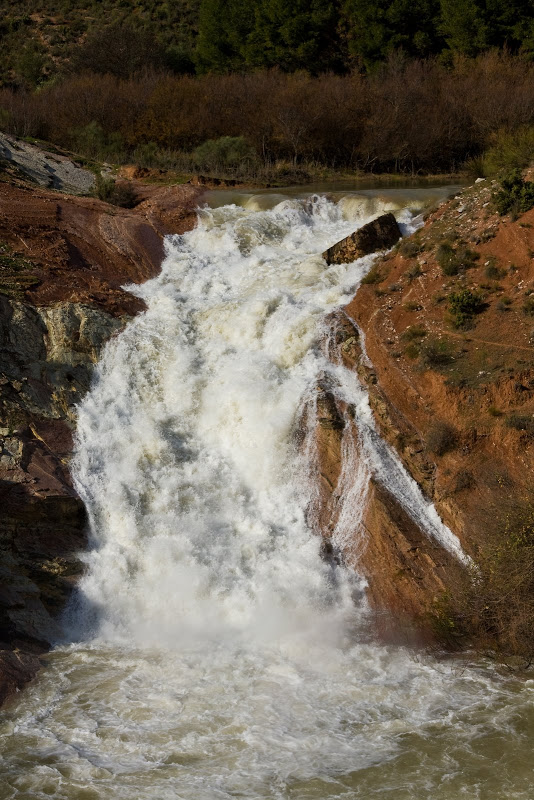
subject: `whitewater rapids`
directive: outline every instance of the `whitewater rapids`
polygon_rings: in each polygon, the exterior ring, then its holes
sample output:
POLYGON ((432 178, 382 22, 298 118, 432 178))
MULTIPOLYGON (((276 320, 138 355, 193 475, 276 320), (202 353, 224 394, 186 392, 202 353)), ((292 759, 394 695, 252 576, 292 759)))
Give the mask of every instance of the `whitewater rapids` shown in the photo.
MULTIPOLYGON (((66 641, 51 654, 48 667, 17 705, 0 718, 0 800, 227 800, 312 800, 394 798, 529 800, 530 750, 524 736, 534 725, 531 684, 501 679, 481 665, 469 668, 417 658, 406 650, 369 642, 364 601, 353 603, 363 584, 358 577, 321 561, 318 541, 305 522, 313 484, 305 448, 297 448, 294 427, 305 398, 320 374, 329 370, 339 392, 359 410, 365 460, 356 477, 362 503, 370 472, 378 472, 426 528, 461 558, 459 543, 443 525, 374 431, 365 394, 349 373, 327 361, 318 348, 325 314, 349 300, 373 259, 327 268, 319 253, 378 212, 350 198, 337 201, 318 196, 227 205, 200 211, 198 228, 183 236, 169 238, 160 276, 131 291, 144 299, 148 308, 106 347, 91 391, 80 406, 73 477, 89 512, 92 536, 86 574, 66 620, 66 641)), ((406 230, 415 224, 410 211, 391 204, 406 230)))

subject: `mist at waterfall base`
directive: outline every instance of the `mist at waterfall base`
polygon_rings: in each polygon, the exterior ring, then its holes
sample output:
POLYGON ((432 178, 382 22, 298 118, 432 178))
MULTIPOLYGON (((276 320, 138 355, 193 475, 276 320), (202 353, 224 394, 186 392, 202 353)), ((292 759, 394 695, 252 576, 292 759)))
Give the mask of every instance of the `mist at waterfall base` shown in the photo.
POLYGON ((327 361, 319 346, 326 313, 349 300, 372 260, 370 256, 352 264, 327 267, 319 253, 381 210, 392 207, 407 230, 416 223, 405 202, 393 192, 387 197, 356 195, 265 199, 249 196, 234 204, 201 210, 196 230, 170 240, 160 276, 132 291, 144 299, 148 309, 107 345, 92 390, 80 407, 74 475, 90 516, 92 541, 86 573, 67 620, 68 642, 55 649, 38 681, 0 719, 0 800, 75 799, 167 800, 389 798, 532 800, 530 734, 534 733, 534 682, 501 678, 483 665, 438 661, 368 639, 361 578, 320 560, 318 539, 310 532, 305 515, 314 493, 308 448, 296 444, 295 429, 300 410, 313 394, 319 374, 328 374, 336 391, 355 405, 363 452, 359 464, 343 464, 348 506, 340 516, 338 542, 356 527, 370 472, 379 472, 414 517, 460 557, 460 546, 374 431, 367 398, 354 375, 327 361))

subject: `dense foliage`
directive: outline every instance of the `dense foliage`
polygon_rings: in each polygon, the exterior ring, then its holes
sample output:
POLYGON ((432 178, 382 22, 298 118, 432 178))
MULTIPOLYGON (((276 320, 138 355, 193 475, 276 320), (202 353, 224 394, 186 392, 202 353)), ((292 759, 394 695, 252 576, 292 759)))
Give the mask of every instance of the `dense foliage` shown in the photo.
POLYGON ((275 180, 264 171, 285 169, 283 162, 294 168, 314 169, 318 166, 374 171, 423 172, 453 171, 492 143, 497 150, 504 131, 534 127, 534 64, 511 56, 490 53, 473 60, 461 59, 451 68, 434 61, 412 61, 393 55, 378 73, 366 77, 359 74, 310 76, 301 72, 289 75, 277 70, 231 75, 180 76, 151 72, 122 79, 111 75, 73 75, 35 91, 7 88, 0 90, 0 126, 18 136, 40 138, 99 161, 134 162, 142 166, 174 169, 186 173, 196 169, 275 180))
POLYGON ((288 72, 305 70, 314 75, 330 71, 341 74, 354 69, 372 71, 396 50, 416 59, 437 56, 446 64, 459 55, 473 57, 494 47, 531 57, 534 53, 534 4, 529 0, 295 0, 290 4, 281 0, 92 0, 0 0, 0 82, 35 86, 71 70, 88 69, 124 77, 144 68, 162 68, 177 74, 227 73, 276 67, 288 72))

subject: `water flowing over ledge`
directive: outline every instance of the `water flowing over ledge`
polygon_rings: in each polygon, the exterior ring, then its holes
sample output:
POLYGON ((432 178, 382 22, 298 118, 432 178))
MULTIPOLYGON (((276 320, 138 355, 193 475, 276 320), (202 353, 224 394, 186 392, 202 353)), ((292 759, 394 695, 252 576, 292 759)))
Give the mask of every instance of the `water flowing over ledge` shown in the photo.
MULTIPOLYGON (((403 799, 431 791, 436 798, 455 799, 463 785, 461 759, 471 758, 473 796, 482 796, 485 762, 502 725, 513 729, 515 688, 493 681, 483 669, 460 671, 414 659, 407 651, 369 642, 365 626, 366 605, 353 603, 360 583, 348 570, 335 569, 320 558, 318 541, 306 524, 310 495, 308 452, 295 440, 295 424, 302 402, 321 375, 328 374, 343 400, 356 405, 366 460, 358 467, 347 449, 342 484, 363 504, 369 471, 385 471, 398 497, 454 550, 459 551, 374 430, 364 392, 343 367, 333 364, 319 346, 325 314, 347 302, 372 259, 326 268, 318 253, 355 228, 340 204, 320 197, 283 201, 265 212, 230 206, 202 211, 197 229, 169 241, 161 275, 135 291, 149 308, 107 345, 93 389, 80 406, 75 479, 91 519, 92 545, 76 608, 71 609, 70 632, 80 643, 58 649, 46 674, 22 702, 16 726, 4 723, 7 797, 40 797, 187 798, 363 798, 383 790, 403 799), (17 753, 26 752, 23 772, 17 753), (485 707, 491 693, 492 715, 485 707)), ((341 542, 351 522, 340 515, 337 533, 341 542)), ((511 777, 504 769, 499 778, 504 792, 511 777)), ((400 220, 410 225, 410 213, 398 211, 400 220)))

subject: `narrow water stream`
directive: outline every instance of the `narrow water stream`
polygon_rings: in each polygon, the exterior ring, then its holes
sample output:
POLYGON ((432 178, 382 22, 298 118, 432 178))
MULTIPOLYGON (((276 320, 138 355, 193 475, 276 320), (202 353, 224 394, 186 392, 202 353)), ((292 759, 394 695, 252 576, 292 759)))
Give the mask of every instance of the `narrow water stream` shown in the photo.
POLYGON ((329 800, 340 799, 531 800, 534 683, 497 675, 485 665, 432 660, 403 648, 369 642, 365 603, 353 601, 359 577, 324 563, 304 517, 312 489, 306 457, 295 446, 294 427, 303 399, 321 371, 331 370, 346 398, 359 409, 366 461, 358 471, 362 502, 369 473, 379 471, 430 531, 461 555, 457 542, 417 492, 373 430, 365 395, 353 377, 327 362, 319 347, 326 313, 349 300, 372 260, 368 257, 351 265, 326 267, 320 252, 383 209, 393 208, 407 230, 414 225, 413 211, 443 190, 425 189, 307 196, 239 193, 201 211, 197 229, 167 242, 167 255, 159 277, 133 290, 149 307, 106 347, 92 391, 80 406, 74 474, 91 519, 92 548, 86 556, 87 571, 66 621, 66 638, 48 658, 48 667, 14 707, 0 715, 0 800, 172 800, 329 800))

